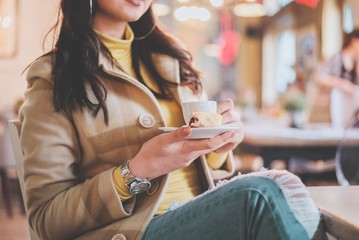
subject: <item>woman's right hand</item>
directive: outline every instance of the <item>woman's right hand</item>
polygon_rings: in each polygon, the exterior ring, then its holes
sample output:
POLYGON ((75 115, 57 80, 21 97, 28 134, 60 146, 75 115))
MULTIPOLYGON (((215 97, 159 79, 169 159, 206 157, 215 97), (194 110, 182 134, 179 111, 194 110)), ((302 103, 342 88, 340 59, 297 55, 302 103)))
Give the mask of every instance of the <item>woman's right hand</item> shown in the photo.
POLYGON ((183 126, 175 131, 168 133, 161 134, 145 142, 136 156, 129 162, 129 168, 134 176, 144 177, 152 179, 176 170, 188 166, 194 160, 200 156, 213 151, 223 146, 228 143, 240 133, 239 131, 230 131, 209 139, 200 139, 196 140, 192 139, 187 139, 191 134, 191 128, 187 126, 183 126))

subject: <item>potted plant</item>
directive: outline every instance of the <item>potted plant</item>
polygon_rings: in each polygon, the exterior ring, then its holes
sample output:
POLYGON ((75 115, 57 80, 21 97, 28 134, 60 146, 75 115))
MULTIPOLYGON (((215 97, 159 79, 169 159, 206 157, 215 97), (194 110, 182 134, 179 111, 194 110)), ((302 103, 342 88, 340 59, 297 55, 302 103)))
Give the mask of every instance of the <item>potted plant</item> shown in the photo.
POLYGON ((302 123, 302 117, 303 113, 306 108, 307 104, 307 100, 305 95, 302 91, 297 88, 293 87, 290 87, 283 96, 282 101, 282 105, 285 110, 289 113, 290 117, 290 126, 293 127, 297 127, 295 128, 301 127, 302 123))

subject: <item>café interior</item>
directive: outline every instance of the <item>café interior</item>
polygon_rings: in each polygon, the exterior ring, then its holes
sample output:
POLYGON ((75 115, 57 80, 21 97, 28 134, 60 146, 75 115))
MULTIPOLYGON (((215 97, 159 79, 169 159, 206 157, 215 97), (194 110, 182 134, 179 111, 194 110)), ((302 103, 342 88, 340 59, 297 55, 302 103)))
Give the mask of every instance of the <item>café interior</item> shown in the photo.
MULTIPOLYGON (((154 9, 159 25, 181 40, 192 55, 194 64, 203 74, 203 85, 210 100, 220 101, 231 97, 243 121, 244 140, 234 151, 236 171, 243 174, 266 169, 285 169, 299 176, 310 191, 319 208, 323 211, 329 239, 359 239, 359 187, 359 160, 359 82, 354 83, 352 94, 346 95, 335 89, 321 90, 317 80, 325 63, 333 56, 341 51, 345 35, 359 27, 359 1, 353 0, 154 0, 154 9)), ((30 239, 13 151, 9 136, 7 121, 15 119, 26 89, 25 70, 29 63, 52 47, 52 37, 42 41, 57 17, 58 0, 0 0, 0 138, 0 182, 0 231, 1 239, 30 239)))

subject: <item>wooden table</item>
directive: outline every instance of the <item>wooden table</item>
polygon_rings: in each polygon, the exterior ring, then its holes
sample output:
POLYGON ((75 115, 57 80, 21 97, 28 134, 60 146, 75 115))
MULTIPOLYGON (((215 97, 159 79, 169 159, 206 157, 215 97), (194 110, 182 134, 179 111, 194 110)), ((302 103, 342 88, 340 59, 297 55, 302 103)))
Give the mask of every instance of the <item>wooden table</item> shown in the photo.
MULTIPOLYGON (((338 142, 344 137, 344 129, 338 128, 333 128, 327 125, 309 125, 302 128, 292 128, 277 124, 266 123, 262 123, 258 123, 244 124, 244 131, 245 135, 244 142, 255 145, 272 147, 275 146, 288 146, 292 147, 299 146, 297 147, 308 146, 337 146, 338 142)), ((353 129, 347 132, 346 138, 350 140, 354 144, 359 143, 359 129, 353 129)))
MULTIPOLYGON (((244 124, 244 141, 239 147, 240 150, 257 154, 263 157, 265 167, 269 167, 271 160, 280 159, 288 161, 291 158, 295 158, 313 160, 319 160, 334 159, 337 147, 344 135, 344 130, 323 125, 313 125, 300 129, 286 127, 282 125, 271 122, 260 121, 244 124)), ((359 146, 359 129, 348 131, 346 137, 351 144, 359 146)))
POLYGON ((351 186, 347 187, 337 186, 325 186, 323 187, 308 187, 308 189, 317 206, 322 212, 324 216, 324 222, 326 227, 326 231, 338 239, 343 240, 350 240, 359 239, 359 186, 351 186))

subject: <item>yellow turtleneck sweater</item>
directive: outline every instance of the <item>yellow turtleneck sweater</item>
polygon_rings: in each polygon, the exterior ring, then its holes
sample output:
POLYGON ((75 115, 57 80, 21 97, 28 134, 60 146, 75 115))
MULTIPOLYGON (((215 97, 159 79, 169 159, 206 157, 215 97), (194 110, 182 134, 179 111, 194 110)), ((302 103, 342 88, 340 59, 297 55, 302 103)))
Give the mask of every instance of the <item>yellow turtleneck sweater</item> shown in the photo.
MULTIPOLYGON (((197 171, 195 164, 191 164, 190 166, 171 173, 167 190, 162 202, 156 214, 161 214, 178 205, 186 202, 201 192, 197 171)), ((133 77, 136 77, 132 67, 131 44, 134 38, 134 34, 128 24, 126 27, 124 39, 116 39, 102 34, 96 31, 103 43, 109 50, 114 58, 124 71, 133 77)), ((158 99, 159 103, 164 114, 167 125, 177 127, 181 126, 185 124, 183 118, 177 116, 182 116, 182 111, 179 105, 176 101, 172 100, 171 101, 158 99)), ((114 172, 113 177, 116 188, 122 200, 126 200, 132 196, 127 189, 124 180, 119 173, 118 167, 114 172)), ((158 88, 147 69, 140 63, 140 68, 141 74, 145 82, 148 86, 156 91, 158 88)), ((209 161, 209 165, 218 168, 221 166, 225 159, 226 155, 222 156, 224 154, 211 154, 209 161)))

